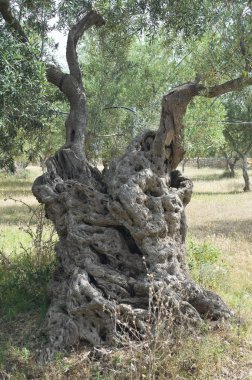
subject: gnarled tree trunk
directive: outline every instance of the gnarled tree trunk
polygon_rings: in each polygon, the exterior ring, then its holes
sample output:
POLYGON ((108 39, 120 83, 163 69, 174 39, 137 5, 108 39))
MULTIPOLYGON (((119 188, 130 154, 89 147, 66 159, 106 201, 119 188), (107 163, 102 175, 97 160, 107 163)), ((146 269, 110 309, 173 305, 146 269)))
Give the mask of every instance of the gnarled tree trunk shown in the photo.
POLYGON ((47 173, 37 179, 33 186, 33 193, 41 203, 45 204, 47 217, 54 222, 60 241, 56 244, 57 266, 54 276, 50 284, 50 293, 51 303, 47 314, 45 327, 49 338, 49 343, 44 355, 49 356, 56 350, 76 344, 82 339, 96 345, 107 344, 112 341, 117 325, 115 316, 129 320, 135 320, 136 327, 143 332, 148 322, 149 293, 150 285, 156 289, 165 284, 163 296, 176 320, 181 323, 195 322, 207 317, 214 319, 230 316, 230 310, 217 295, 200 287, 190 279, 185 259, 185 246, 186 228, 185 207, 190 200, 192 191, 192 182, 182 176, 176 169, 184 154, 181 134, 183 127, 182 122, 187 106, 194 96, 199 95, 204 91, 205 96, 215 96, 215 88, 207 89, 198 84, 192 83, 175 88, 163 97, 160 124, 158 131, 147 131, 133 140, 124 155, 112 163, 104 176, 87 162, 83 148, 85 128, 85 97, 75 50, 78 38, 91 25, 100 25, 104 22, 98 14, 91 12, 72 28, 69 34, 67 49, 67 57, 71 75, 65 75, 55 68, 49 67, 47 75, 49 81, 56 85, 65 93, 70 103, 70 114, 66 123, 66 145, 47 161, 47 173))
POLYGON ((46 163, 47 172, 35 180, 32 191, 39 201, 45 205, 47 217, 54 222, 59 238, 56 248, 56 269, 49 286, 50 304, 45 323, 45 330, 48 336, 48 344, 43 354, 46 359, 56 351, 76 344, 82 339, 94 345, 110 344, 117 327, 117 318, 132 321, 142 334, 148 324, 149 290, 164 287, 163 298, 178 323, 194 323, 206 318, 216 319, 230 316, 230 310, 218 296, 194 283, 189 276, 185 256, 185 246, 186 228, 185 207, 191 199, 192 182, 180 174, 176 169, 183 157, 182 134, 182 119, 191 100, 198 95, 212 97, 241 88, 252 83, 251 79, 238 78, 220 85, 208 88, 198 83, 188 83, 173 89, 163 97, 160 124, 158 131, 147 131, 133 140, 123 156, 113 161, 104 176, 86 160, 84 149, 86 100, 76 53, 76 46, 79 38, 92 25, 101 26, 104 22, 101 16, 95 12, 91 12, 70 29, 67 47, 67 57, 70 73, 65 74, 55 67, 48 67, 47 74, 48 80, 59 88, 68 98, 70 105, 70 114, 66 122, 66 144, 46 163))
POLYGON ((158 131, 147 131, 134 139, 123 156, 113 161, 104 176, 86 160, 83 147, 86 115, 84 92, 76 54, 76 46, 78 39, 89 26, 103 24, 102 17, 92 11, 70 30, 66 52, 71 75, 65 75, 55 68, 48 68, 48 79, 65 93, 70 103, 70 114, 66 123, 66 145, 47 161, 47 173, 37 179, 33 186, 33 192, 39 201, 45 204, 47 217, 54 222, 60 241, 56 244, 57 267, 50 285, 51 303, 47 314, 45 328, 49 338, 49 343, 44 353, 46 357, 51 356, 54 351, 77 344, 82 339, 94 345, 110 344, 117 327, 117 317, 133 322, 142 334, 148 322, 149 290, 164 287, 163 297, 178 323, 194 323, 206 318, 216 319, 230 316, 230 310, 217 295, 200 287, 190 279, 185 258, 185 246, 186 228, 185 207, 191 199, 192 183, 176 170, 184 155, 182 143, 182 120, 188 105, 195 95, 211 97, 244 87, 244 79, 240 78, 209 88, 196 83, 189 83, 173 89, 163 97, 160 124, 158 131))

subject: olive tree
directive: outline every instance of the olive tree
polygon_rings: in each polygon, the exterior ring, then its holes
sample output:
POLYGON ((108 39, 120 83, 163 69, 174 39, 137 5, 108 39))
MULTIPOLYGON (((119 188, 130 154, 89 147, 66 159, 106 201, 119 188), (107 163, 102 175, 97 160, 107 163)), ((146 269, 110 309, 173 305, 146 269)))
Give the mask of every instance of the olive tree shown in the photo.
MULTIPOLYGON (((45 322, 45 331, 48 337, 48 343, 41 356, 45 359, 52 356, 55 351, 72 346, 83 340, 94 345, 111 344, 121 320, 131 324, 143 335, 152 321, 149 317, 150 288, 155 293, 162 289, 162 298, 177 325, 189 326, 208 318, 214 320, 230 317, 231 311, 217 294, 198 285, 190 277, 186 260, 185 240, 187 231, 185 208, 190 201, 192 190, 192 182, 181 175, 177 168, 184 156, 183 137, 183 118, 190 103, 196 97, 213 98, 232 91, 237 91, 252 83, 252 78, 241 76, 215 85, 207 86, 199 81, 188 82, 173 88, 162 97, 159 127, 155 130, 147 130, 134 138, 122 156, 114 160, 103 174, 96 168, 92 166, 86 157, 84 144, 87 121, 87 101, 76 50, 79 39, 92 27, 102 27, 106 21, 97 11, 91 10, 69 29, 66 56, 70 73, 64 73, 59 67, 52 65, 47 66, 47 80, 64 94, 70 104, 70 111, 65 123, 65 144, 46 162, 47 172, 35 180, 32 190, 39 202, 45 205, 46 215, 55 225, 59 239, 56 245, 56 268, 49 286, 50 303, 45 322)), ((13 17, 7 0, 0 0, 0 12, 14 32, 20 34, 18 21, 13 17)))

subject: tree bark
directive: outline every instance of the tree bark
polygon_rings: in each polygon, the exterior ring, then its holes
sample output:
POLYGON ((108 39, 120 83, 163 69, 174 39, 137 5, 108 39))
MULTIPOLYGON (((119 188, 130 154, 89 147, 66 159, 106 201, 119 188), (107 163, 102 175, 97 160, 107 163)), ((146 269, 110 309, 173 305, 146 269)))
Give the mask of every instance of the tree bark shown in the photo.
POLYGON ((176 170, 184 155, 182 119, 191 100, 196 96, 214 97, 230 91, 238 90, 252 83, 252 79, 237 78, 225 83, 208 88, 198 83, 189 83, 176 87, 163 96, 159 129, 155 131, 146 131, 134 139, 123 156, 113 161, 103 175, 87 161, 84 151, 84 142, 86 122, 86 99, 77 58, 76 48, 78 40, 91 25, 100 26, 105 22, 96 12, 90 12, 70 29, 67 46, 67 58, 70 74, 64 74, 58 68, 50 66, 47 71, 48 80, 64 93, 70 104, 70 113, 66 123, 66 144, 46 162, 47 172, 35 180, 32 190, 38 201, 45 205, 46 215, 55 225, 59 238, 56 248, 56 269, 49 286, 50 305, 45 322, 45 332, 48 337, 48 343, 42 353, 42 360, 50 358, 55 351, 75 345, 82 339, 94 345, 111 344, 121 321, 131 324, 143 337, 151 322, 148 312, 150 304, 150 290, 157 292, 162 289, 162 302, 166 304, 176 324, 187 326, 201 321, 206 318, 214 319, 230 317, 230 310, 216 294, 197 285, 190 278, 186 262, 185 239, 187 230, 185 208, 190 200, 192 192, 192 182, 176 170))
POLYGON ((229 169, 229 175, 232 179, 233 178, 235 177, 235 170, 234 172, 235 166, 236 164, 239 159, 239 155, 235 155, 233 158, 231 153, 230 157, 228 154, 224 153, 226 159, 227 169, 228 171, 229 169))
POLYGON ((200 169, 200 159, 201 158, 197 157, 197 168, 200 169))
POLYGON ((188 158, 183 158, 182 163, 182 172, 183 174, 185 170, 185 166, 188 161, 188 158))
POLYGON ((250 191, 250 181, 248 171, 248 156, 246 155, 242 155, 242 169, 244 181, 245 185, 243 189, 244 191, 245 192, 250 191))

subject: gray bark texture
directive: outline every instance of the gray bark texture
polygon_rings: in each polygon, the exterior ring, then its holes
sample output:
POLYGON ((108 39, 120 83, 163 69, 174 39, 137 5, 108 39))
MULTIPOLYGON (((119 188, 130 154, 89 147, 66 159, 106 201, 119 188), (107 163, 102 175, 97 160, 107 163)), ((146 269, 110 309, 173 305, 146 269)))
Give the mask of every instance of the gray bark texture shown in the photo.
POLYGON ((48 172, 36 180, 33 186, 33 192, 39 201, 45 204, 47 217, 54 222, 60 241, 56 244, 57 266, 49 288, 51 302, 46 319, 45 329, 49 339, 49 345, 43 354, 50 357, 55 351, 77 344, 81 339, 94 345, 111 344, 117 327, 117 320, 134 321, 141 334, 147 329, 150 287, 157 289, 165 284, 165 289, 162 294, 164 302, 169 303, 171 312, 178 323, 188 324, 198 322, 203 318, 217 319, 230 316, 229 310, 217 295, 198 286, 190 279, 185 259, 185 248, 186 224, 184 208, 190 200, 192 191, 192 182, 177 171, 170 171, 169 166, 163 167, 164 175, 160 175, 160 161, 152 153, 151 149, 156 136, 156 132, 147 132, 134 140, 123 157, 113 162, 104 177, 87 163, 83 162, 83 170, 75 171, 75 167, 80 168, 78 159, 67 149, 60 150, 54 158, 48 160, 47 165, 48 172), (68 170, 69 162, 73 166, 68 170))

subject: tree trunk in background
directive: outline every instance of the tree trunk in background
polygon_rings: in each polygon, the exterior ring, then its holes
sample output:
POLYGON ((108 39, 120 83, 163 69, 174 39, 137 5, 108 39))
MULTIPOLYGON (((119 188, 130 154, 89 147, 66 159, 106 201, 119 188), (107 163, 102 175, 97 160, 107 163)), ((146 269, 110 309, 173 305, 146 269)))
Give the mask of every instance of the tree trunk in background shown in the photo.
POLYGON ((230 177, 233 178, 235 177, 235 170, 234 172, 235 163, 229 161, 228 163, 228 167, 230 171, 230 177))
POLYGON ((197 168, 200 169, 200 159, 201 158, 197 157, 197 168))
POLYGON ((187 164, 188 160, 187 158, 183 158, 182 163, 182 173, 184 173, 186 162, 187 164))
POLYGON ((237 154, 234 158, 231 157, 227 157, 227 162, 228 168, 230 172, 230 177, 233 178, 235 177, 235 173, 234 169, 236 164, 239 159, 239 157, 237 154))
POLYGON ((243 189, 245 192, 250 191, 250 181, 248 171, 248 164, 247 159, 248 161, 248 157, 247 155, 243 155, 242 158, 243 162, 242 165, 242 169, 244 181, 245 185, 243 189))
POLYGON ((230 172, 230 177, 233 178, 235 177, 235 170, 234 172, 235 165, 239 158, 236 161, 234 158, 233 162, 231 158, 228 158, 227 160, 229 172, 230 172))

